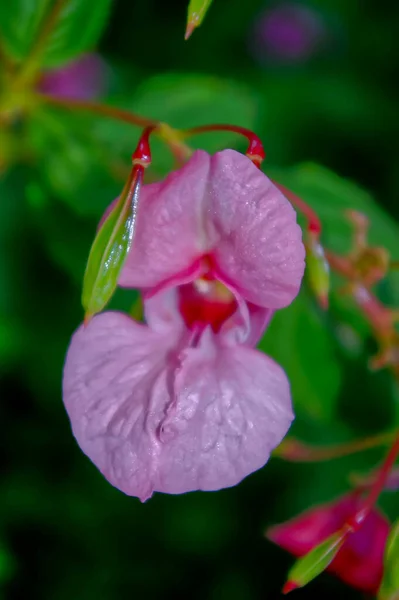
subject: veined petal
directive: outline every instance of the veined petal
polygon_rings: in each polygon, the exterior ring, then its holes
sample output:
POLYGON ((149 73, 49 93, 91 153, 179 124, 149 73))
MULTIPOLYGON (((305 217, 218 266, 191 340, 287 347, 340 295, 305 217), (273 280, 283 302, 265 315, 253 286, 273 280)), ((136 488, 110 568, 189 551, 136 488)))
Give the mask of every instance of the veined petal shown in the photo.
POLYGON ((80 328, 74 336, 67 357, 64 374, 64 402, 71 421, 73 432, 81 448, 111 483, 126 493, 145 500, 155 491, 177 494, 199 489, 214 490, 234 485, 267 462, 271 451, 283 438, 293 419, 288 381, 283 370, 263 354, 245 347, 222 347, 210 330, 204 332, 197 347, 188 347, 180 333, 177 340, 172 331, 155 332, 119 313, 104 313, 95 317, 86 328, 80 328))
POLYGON ((167 338, 134 321, 121 313, 105 312, 93 318, 87 327, 80 327, 73 336, 66 359, 63 382, 63 398, 75 438, 83 451, 113 485, 130 495, 138 496, 143 501, 152 495, 160 447, 156 431, 169 395, 166 366, 167 362, 167 353, 173 343, 173 333, 169 330, 167 338))
POLYGON ((293 419, 289 383, 283 370, 270 359, 258 351, 241 346, 223 347, 217 343, 217 339, 208 328, 201 339, 200 345, 186 350, 184 359, 175 374, 174 387, 174 400, 170 405, 160 428, 160 438, 166 446, 161 458, 159 490, 169 493, 181 493, 191 490, 214 490, 235 485, 249 474, 263 466, 269 458, 271 452, 281 441, 287 432, 293 419))
POLYGON ((298 293, 303 275, 305 254, 300 227, 296 224, 296 214, 290 203, 263 173, 256 168, 248 158, 232 150, 225 150, 212 156, 208 188, 209 197, 206 222, 210 228, 209 237, 217 239, 212 255, 224 279, 239 291, 245 299, 255 304, 274 309, 281 308, 291 303, 298 293))

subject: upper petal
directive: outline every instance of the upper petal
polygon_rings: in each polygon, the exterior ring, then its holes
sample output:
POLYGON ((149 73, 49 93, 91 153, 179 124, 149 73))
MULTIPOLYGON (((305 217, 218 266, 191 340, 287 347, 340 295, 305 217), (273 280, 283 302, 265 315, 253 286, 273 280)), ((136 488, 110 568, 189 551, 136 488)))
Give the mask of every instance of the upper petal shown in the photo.
POLYGON ((191 271, 195 262, 204 252, 207 246, 202 215, 202 206, 208 179, 210 156, 205 152, 198 150, 182 168, 171 173, 164 181, 142 187, 137 218, 137 226, 132 246, 119 282, 122 286, 144 288, 154 287, 182 273, 191 271))
POLYGON ((226 150, 211 157, 208 192, 210 197, 207 207, 207 223, 210 228, 209 236, 218 240, 213 250, 213 257, 224 278, 228 281, 248 300, 255 304, 275 309, 288 305, 298 293, 303 275, 305 254, 300 227, 296 224, 296 214, 290 203, 263 173, 246 157, 232 150, 226 150))

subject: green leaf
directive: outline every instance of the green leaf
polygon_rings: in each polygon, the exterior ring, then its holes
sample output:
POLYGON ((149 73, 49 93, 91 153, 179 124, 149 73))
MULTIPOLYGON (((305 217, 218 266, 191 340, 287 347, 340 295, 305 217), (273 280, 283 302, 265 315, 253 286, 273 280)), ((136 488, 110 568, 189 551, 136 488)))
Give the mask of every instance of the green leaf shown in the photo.
MULTIPOLYGON (((42 68, 58 66, 73 59, 83 52, 92 49, 97 42, 106 24, 111 5, 111 0, 64 0, 51 33, 45 41, 44 48, 39 61, 42 68)), ((12 0, 12 2, 0 2, 0 34, 6 51, 16 59, 23 61, 34 47, 42 29, 52 10, 60 4, 60 0, 12 0)))
POLYGON ((101 311, 111 298, 117 286, 117 281, 132 242, 135 225, 135 220, 141 180, 141 171, 132 170, 131 175, 120 197, 101 227, 93 243, 89 257, 84 278, 82 298, 82 303, 88 318, 101 311))
POLYGON ((350 222, 345 218, 344 211, 348 209, 353 209, 363 213, 370 219, 370 243, 384 246, 393 253, 398 252, 397 243, 399 229, 396 223, 378 205, 370 194, 360 188, 354 183, 343 178, 329 170, 316 164, 307 163, 285 170, 271 170, 275 179, 282 183, 297 194, 315 210, 322 221, 323 227, 322 241, 324 246, 329 248, 336 252, 346 252, 350 247, 352 228, 350 222))
MULTIPOLYGON (((303 164, 289 169, 267 169, 268 175, 294 192, 313 208, 320 218, 323 228, 321 239, 324 248, 343 255, 350 250, 353 230, 349 220, 345 216, 345 210, 353 209, 366 215, 370 221, 369 240, 371 245, 385 247, 391 254, 393 259, 398 259, 399 226, 375 201, 372 196, 352 182, 344 179, 324 167, 313 164, 303 164)), ((356 323, 356 333, 366 337, 370 330, 350 297, 342 295, 341 290, 343 280, 332 273, 332 281, 330 297, 333 305, 340 313, 340 321, 350 323, 352 328, 356 323)), ((382 300, 388 304, 395 305, 399 302, 399 272, 390 272, 385 280, 378 285, 378 291, 382 300)), ((299 213, 300 223, 305 222, 299 213)))
POLYGON ((187 27, 186 30, 185 39, 188 39, 195 28, 199 27, 202 23, 208 10, 211 5, 213 0, 190 0, 188 11, 187 27))
POLYGON ((325 570, 330 564, 340 549, 344 541, 341 533, 337 533, 332 535, 320 544, 311 550, 308 554, 297 560, 287 577, 288 583, 286 587, 292 589, 296 587, 302 587, 311 581, 325 570))
POLYGON ((392 527, 386 545, 384 560, 384 574, 382 583, 378 595, 378 600, 399 600, 399 518, 392 527))
POLYGON ((316 310, 315 305, 311 298, 302 290, 296 300, 287 308, 276 312, 260 344, 260 348, 267 354, 272 356, 285 370, 290 381, 296 412, 298 416, 326 422, 330 421, 335 411, 335 403, 340 387, 342 374, 340 364, 337 357, 328 325, 328 315, 316 310))
POLYGON ((31 145, 38 158, 37 165, 42 181, 56 197, 61 199, 80 217, 94 217, 98 220, 104 211, 120 192, 119 170, 123 171, 123 181, 127 176, 132 148, 119 160, 111 155, 112 147, 103 141, 94 139, 92 132, 92 119, 84 117, 77 118, 70 115, 58 114, 51 110, 41 110, 32 116, 28 124, 31 145), (117 162, 118 179, 111 171, 115 162, 117 162))

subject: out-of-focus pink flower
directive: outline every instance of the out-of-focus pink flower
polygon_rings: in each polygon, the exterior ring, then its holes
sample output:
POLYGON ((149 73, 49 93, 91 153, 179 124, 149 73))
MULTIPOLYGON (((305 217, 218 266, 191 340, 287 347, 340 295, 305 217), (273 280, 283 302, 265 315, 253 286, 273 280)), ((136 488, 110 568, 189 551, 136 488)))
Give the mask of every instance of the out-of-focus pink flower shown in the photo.
POLYGON ((325 27, 321 16, 314 10, 301 4, 290 2, 283 2, 265 11, 257 20, 251 41, 252 52, 258 60, 265 61, 293 63, 304 62, 314 55, 325 37, 325 27))
POLYGON ((57 96, 68 98, 86 100, 100 96, 104 91, 105 86, 106 74, 105 64, 98 54, 85 54, 75 61, 70 63, 63 67, 49 71, 44 72, 38 86, 41 92, 57 96))
POLYGON ((234 485, 267 462, 271 451, 284 437, 293 418, 289 385, 284 371, 268 357, 253 348, 262 335, 274 311, 290 304, 298 292, 304 271, 304 250, 295 211, 271 181, 244 156, 231 149, 211 156, 202 151, 196 152, 184 167, 168 176, 164 181, 144 186, 140 200, 135 237, 120 279, 121 286, 139 288, 143 294, 146 324, 140 324, 122 313, 106 312, 93 318, 87 327, 82 327, 74 334, 67 356, 64 375, 64 400, 78 444, 112 484, 126 493, 145 500, 155 491, 177 494, 193 490, 215 490, 234 485))
MULTIPOLYGON (((373 509, 357 532, 349 535, 344 544, 327 570, 334 574, 347 584, 367 593, 376 594, 381 582, 383 573, 383 556, 390 525, 385 516, 377 509, 373 509)), ((332 503, 315 507, 293 519, 285 523, 270 528, 266 534, 269 539, 296 556, 303 556, 325 539, 342 528, 347 520, 356 513, 360 507, 361 497, 357 494, 353 493, 343 497, 332 503)))

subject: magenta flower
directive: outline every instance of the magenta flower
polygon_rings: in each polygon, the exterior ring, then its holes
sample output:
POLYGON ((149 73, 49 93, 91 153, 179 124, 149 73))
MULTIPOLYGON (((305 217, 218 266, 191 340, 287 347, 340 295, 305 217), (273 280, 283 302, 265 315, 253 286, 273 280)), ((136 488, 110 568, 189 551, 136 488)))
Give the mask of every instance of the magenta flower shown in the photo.
POLYGON ((121 286, 139 288, 144 298, 146 324, 138 323, 124 313, 106 312, 93 318, 87 327, 80 327, 73 337, 66 360, 64 376, 64 400, 76 439, 83 450, 112 484, 127 494, 145 500, 155 491, 176 494, 194 490, 216 490, 234 485, 267 462, 271 451, 284 437, 293 419, 289 383, 283 370, 269 358, 253 348, 262 335, 274 311, 290 304, 298 292, 304 269, 304 249, 294 209, 267 177, 244 156, 230 149, 211 156, 202 151, 196 152, 184 167, 168 176, 165 181, 143 186, 134 241, 120 280, 121 286))
POLYGON ((100 96, 104 92, 106 76, 106 71, 105 64, 99 55, 95 54, 84 54, 76 60, 62 67, 47 71, 43 74, 39 84, 39 88, 41 92, 57 96, 74 99, 87 100, 100 96))
MULTIPOLYGON (((359 530, 349 536, 328 569, 348 585, 370 594, 376 594, 382 579, 384 550, 390 527, 388 520, 378 509, 374 508, 368 516, 359 530)), ((360 507, 361 497, 353 492, 332 503, 318 506, 283 524, 272 527, 267 533, 267 537, 280 546, 296 556, 302 556, 306 554, 317 545, 343 527, 346 521, 355 514, 360 507)))

